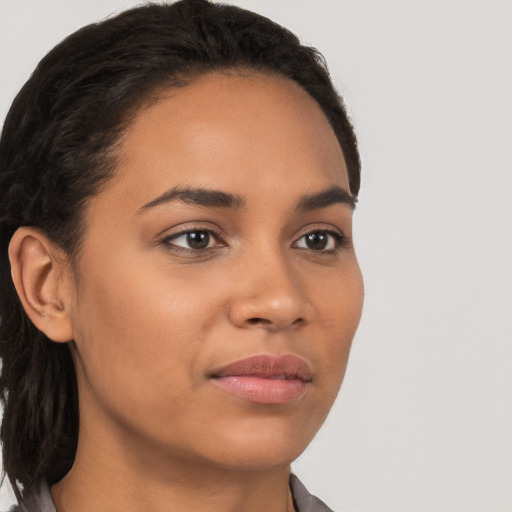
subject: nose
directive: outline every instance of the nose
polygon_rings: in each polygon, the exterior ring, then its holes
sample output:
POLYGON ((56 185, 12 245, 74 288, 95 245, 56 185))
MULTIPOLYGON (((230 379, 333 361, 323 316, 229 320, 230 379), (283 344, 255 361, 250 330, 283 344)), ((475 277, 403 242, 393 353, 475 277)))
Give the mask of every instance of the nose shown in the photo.
POLYGON ((231 322, 236 326, 242 328, 264 328, 270 331, 276 331, 303 326, 309 323, 312 309, 301 285, 301 278, 298 272, 293 270, 283 257, 266 255, 246 263, 239 268, 236 276, 237 282, 235 286, 236 293, 231 297, 229 315, 231 322))

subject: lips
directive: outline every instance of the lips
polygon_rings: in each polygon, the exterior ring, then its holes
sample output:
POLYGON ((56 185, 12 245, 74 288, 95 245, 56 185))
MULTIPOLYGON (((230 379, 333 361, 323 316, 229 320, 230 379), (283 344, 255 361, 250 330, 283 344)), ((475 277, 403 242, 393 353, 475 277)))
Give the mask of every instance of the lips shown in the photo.
POLYGON ((304 360, 292 355, 279 356, 265 355, 258 355, 236 361, 213 371, 211 375, 212 382, 229 393, 253 402, 267 404, 282 404, 299 399, 308 391, 312 377, 312 371, 310 367, 304 360))

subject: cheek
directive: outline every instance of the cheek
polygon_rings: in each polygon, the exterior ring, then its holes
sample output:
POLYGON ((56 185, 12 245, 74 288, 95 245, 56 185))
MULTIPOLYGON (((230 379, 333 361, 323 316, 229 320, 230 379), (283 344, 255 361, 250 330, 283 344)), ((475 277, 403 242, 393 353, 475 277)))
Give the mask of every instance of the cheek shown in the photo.
POLYGON ((90 383, 108 393, 130 394, 134 398, 149 390, 167 388, 175 396, 188 384, 186 377, 194 374, 202 341, 213 321, 214 312, 218 313, 214 298, 210 295, 198 292, 193 280, 188 281, 175 276, 171 279, 172 272, 152 271, 150 266, 141 261, 128 265, 120 261, 108 266, 104 260, 103 265, 92 265, 82 273, 90 278, 82 281, 79 291, 80 296, 79 311, 76 320, 76 343, 90 383))
POLYGON ((338 282, 333 291, 333 295, 330 300, 333 309, 332 320, 335 326, 335 330, 340 333, 340 338, 352 340, 360 321, 362 311, 364 296, 364 287, 361 273, 358 266, 354 264, 354 267, 344 274, 344 278, 338 282))
POLYGON ((343 379, 353 338, 358 327, 362 311, 364 295, 364 287, 361 273, 356 260, 338 279, 332 280, 330 284, 324 288, 323 292, 318 291, 318 296, 324 297, 316 310, 324 341, 323 344, 324 348, 323 359, 326 369, 324 374, 332 381, 331 386, 339 387, 343 379))

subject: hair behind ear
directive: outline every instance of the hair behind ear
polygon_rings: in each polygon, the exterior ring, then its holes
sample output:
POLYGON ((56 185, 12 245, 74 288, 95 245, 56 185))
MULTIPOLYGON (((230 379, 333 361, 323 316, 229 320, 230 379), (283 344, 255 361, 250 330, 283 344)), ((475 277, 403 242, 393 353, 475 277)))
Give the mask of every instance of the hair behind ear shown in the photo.
MULTIPOLYGON (((24 313, 20 302, 13 296, 10 304, 16 303, 16 308, 3 308, 3 315, 7 314, 0 341, 0 356, 2 360, 2 372, 0 379, 1 398, 4 406, 1 434, 3 445, 3 465, 9 470, 8 475, 13 488, 20 500, 17 482, 28 488, 41 478, 46 478, 50 484, 57 482, 70 470, 75 456, 78 436, 78 397, 75 370, 68 344, 52 342, 30 322, 24 313), (7 399, 8 390, 9 407, 5 407, 7 399), (9 332, 12 326, 17 332, 9 332)), ((2 279, 3 297, 8 293, 15 295, 14 289, 6 290, 6 280, 2 279)))

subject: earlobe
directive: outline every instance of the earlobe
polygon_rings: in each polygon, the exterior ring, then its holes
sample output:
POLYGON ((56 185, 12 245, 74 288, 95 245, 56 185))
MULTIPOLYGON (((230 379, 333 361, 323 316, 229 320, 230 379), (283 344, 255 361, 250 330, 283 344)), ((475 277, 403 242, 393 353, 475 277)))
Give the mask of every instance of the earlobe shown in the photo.
POLYGON ((21 227, 14 233, 9 246, 9 254, 12 278, 17 292, 25 311, 36 327, 52 340, 58 342, 66 342, 73 339, 73 332, 71 320, 69 314, 71 297, 69 291, 69 272, 63 259, 60 255, 61 251, 42 233, 37 229, 29 227, 21 227))

